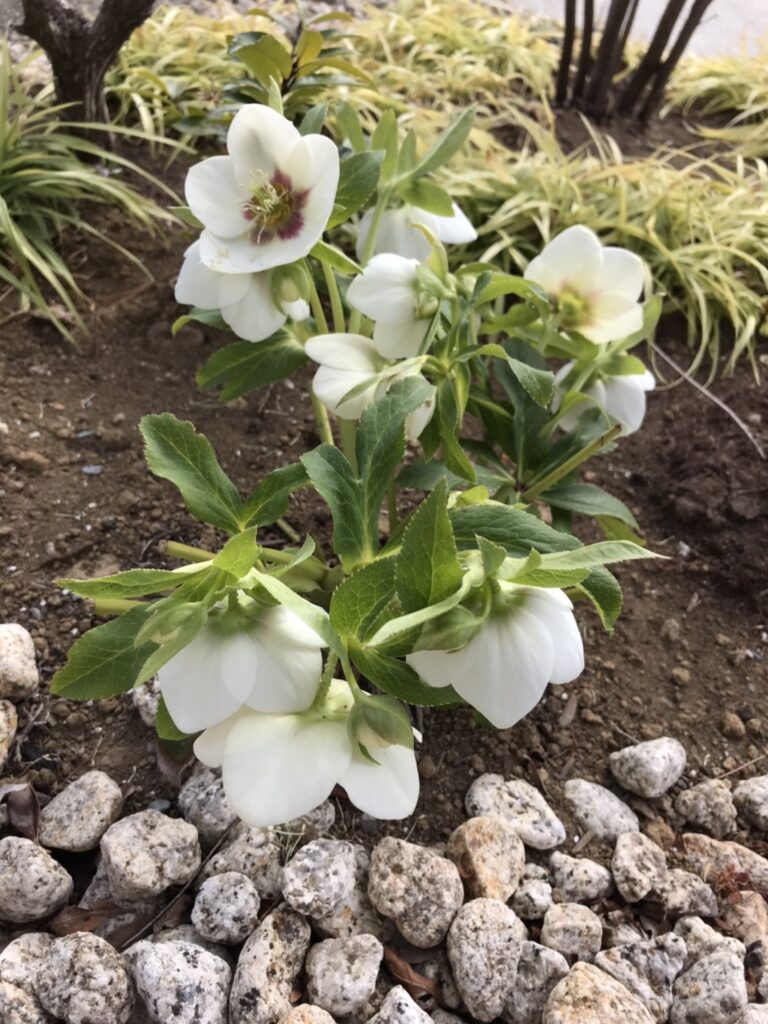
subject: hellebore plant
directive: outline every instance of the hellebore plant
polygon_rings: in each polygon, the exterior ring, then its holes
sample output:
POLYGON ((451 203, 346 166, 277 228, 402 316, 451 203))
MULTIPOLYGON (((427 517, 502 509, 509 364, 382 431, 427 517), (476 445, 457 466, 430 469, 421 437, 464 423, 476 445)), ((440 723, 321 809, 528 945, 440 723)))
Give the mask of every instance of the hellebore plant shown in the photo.
POLYGON ((465 264, 445 246, 470 241, 475 229, 430 176, 459 150, 472 126, 468 111, 422 155, 412 134, 401 140, 394 115, 386 113, 370 139, 343 114, 313 107, 297 128, 280 113, 280 96, 270 90, 270 106, 248 105, 237 113, 227 135, 227 154, 193 166, 187 180, 188 220, 202 231, 185 255, 176 290, 178 300, 195 304, 187 317, 232 330, 239 338, 214 353, 197 377, 202 387, 219 387, 224 401, 287 378, 311 360, 316 366, 311 392, 320 444, 267 475, 243 498, 195 427, 168 414, 144 417, 141 426, 149 470, 176 485, 192 516, 226 535, 217 552, 169 542, 165 554, 187 564, 175 569, 134 569, 101 579, 59 581, 114 618, 78 639, 52 685, 53 692, 82 700, 113 695, 157 677, 161 694, 156 721, 161 743, 221 770, 226 793, 236 812, 250 825, 271 826, 307 813, 340 786, 359 809, 378 817, 405 817, 415 809, 419 788, 410 708, 467 705, 492 726, 507 729, 533 709, 550 684, 571 683, 584 669, 584 650, 573 602, 589 601, 609 631, 621 609, 621 590, 607 564, 652 556, 635 540, 635 518, 621 501, 578 477, 580 466, 640 425, 653 379, 630 349, 653 331, 660 305, 652 297, 641 303, 644 267, 632 253, 605 246, 585 228, 570 228, 547 246, 520 279, 484 263, 465 264), (285 520, 294 491, 310 488, 330 511, 332 537, 303 539, 285 520), (586 546, 572 532, 576 515, 593 517, 607 539, 586 546), (285 548, 263 542, 264 526, 286 533, 285 548), (400 489, 414 491, 401 520, 400 489))

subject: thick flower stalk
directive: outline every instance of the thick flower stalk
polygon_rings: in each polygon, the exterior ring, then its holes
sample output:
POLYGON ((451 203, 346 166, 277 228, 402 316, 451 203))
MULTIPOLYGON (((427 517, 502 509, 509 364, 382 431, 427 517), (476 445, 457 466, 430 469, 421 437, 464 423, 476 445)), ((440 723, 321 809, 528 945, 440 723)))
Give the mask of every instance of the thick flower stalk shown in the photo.
POLYGON ((546 245, 542 252, 529 263, 524 276, 542 288, 554 303, 560 326, 565 330, 579 333, 594 343, 601 344, 626 338, 643 327, 643 310, 639 301, 644 285, 644 263, 634 254, 618 247, 603 247, 596 235, 589 229, 580 225, 568 228, 546 245))
MULTIPOLYGON (((435 238, 446 244, 467 244, 477 239, 477 232, 459 206, 454 203, 452 216, 440 216, 418 207, 408 205, 384 212, 379 219, 373 246, 373 255, 389 253, 420 261, 427 259, 431 250, 430 244, 418 225, 425 227, 435 238)), ((373 220, 373 211, 368 211, 361 220, 356 246, 357 258, 362 259, 373 220)))

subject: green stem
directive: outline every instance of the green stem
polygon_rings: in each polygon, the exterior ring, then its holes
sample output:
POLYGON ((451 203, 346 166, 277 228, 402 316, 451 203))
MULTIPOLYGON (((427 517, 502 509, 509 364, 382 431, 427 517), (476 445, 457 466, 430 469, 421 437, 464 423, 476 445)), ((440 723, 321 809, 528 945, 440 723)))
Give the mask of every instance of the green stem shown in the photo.
MULTIPOLYGON (((361 254, 360 263, 363 268, 372 257, 380 222, 390 197, 390 192, 387 188, 379 192, 372 216, 365 244, 361 254)), ((354 309, 350 317, 349 328, 350 333, 359 333, 362 321, 362 314, 354 309)))
POLYGON ((355 472, 358 470, 356 449, 357 429, 357 421, 339 417, 337 420, 339 426, 340 438, 340 446, 344 454, 355 472))
POLYGON ((351 664, 348 659, 344 658, 342 662, 342 666, 345 678, 351 689, 354 698, 357 703, 363 694, 355 676, 351 664))
POLYGON ((310 304, 313 316, 317 324, 318 332, 322 334, 329 334, 328 324, 322 304, 314 279, 310 276, 310 304))
POLYGON ((389 527, 390 537, 397 527, 399 522, 397 500, 397 485, 394 472, 388 481, 387 496, 387 500, 389 527))
POLYGON ((209 561, 215 558, 215 554, 209 551, 177 542, 171 541, 165 541, 161 546, 161 550, 170 557, 186 561, 190 563, 196 563, 209 561))
POLYGON ((531 484, 525 491, 523 496, 526 501, 531 502, 560 480, 567 476, 581 464, 606 445, 620 435, 622 428, 621 424, 616 424, 566 461, 539 480, 531 484))
MULTIPOLYGON (((311 579, 319 582, 324 579, 327 573, 327 566, 317 558, 311 557, 298 564, 295 568, 311 579)), ((264 561, 278 565, 290 564, 297 553, 293 550, 261 547, 261 557, 264 561)))
POLYGON ((142 604, 142 602, 136 600, 116 598, 101 598, 99 599, 94 599, 93 604, 95 614, 101 616, 116 616, 128 611, 142 604))
POLYGON ((333 652, 329 652, 313 704, 313 708, 319 707, 326 699, 334 674, 338 660, 338 656, 333 652))
POLYGON ((343 306, 337 280, 332 268, 323 262, 323 272, 328 291, 331 306, 334 329, 335 333, 345 333, 346 329, 346 324, 343 306))
POLYGON ((282 518, 278 518, 274 524, 283 532, 286 537, 294 543, 298 544, 301 540, 300 534, 296 531, 282 518))
POLYGON ((317 432, 322 442, 332 445, 335 445, 333 434, 327 409, 319 399, 310 384, 310 397, 316 424, 317 432))

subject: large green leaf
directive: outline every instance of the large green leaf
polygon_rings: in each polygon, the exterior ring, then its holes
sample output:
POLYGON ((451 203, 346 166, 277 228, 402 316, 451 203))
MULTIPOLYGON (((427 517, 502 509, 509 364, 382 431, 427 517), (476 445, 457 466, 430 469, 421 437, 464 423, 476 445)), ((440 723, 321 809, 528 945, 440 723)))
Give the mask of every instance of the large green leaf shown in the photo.
POLYGON ((608 516, 618 519, 632 527, 637 528, 637 522, 633 514, 623 502, 597 486, 585 483, 571 483, 556 485, 540 495, 540 499, 557 508, 590 516, 608 516))
POLYGON ((206 438, 197 432, 192 424, 167 413, 142 417, 140 429, 145 441, 145 456, 149 469, 157 476, 175 483, 191 513, 197 518, 231 533, 240 532, 241 502, 237 491, 218 463, 212 447, 206 438))
POLYGON ((230 538, 213 560, 213 565, 232 576, 237 580, 246 575, 255 563, 258 551, 256 539, 256 528, 254 527, 230 538))
POLYGON ((584 594, 592 603, 595 608, 603 626, 609 632, 613 631, 614 625, 622 607, 623 597, 621 588, 618 582, 611 572, 602 566, 592 570, 589 576, 577 585, 576 589, 584 594))
POLYGON ((369 533, 369 525, 366 518, 361 484, 345 456, 335 446, 324 444, 301 456, 301 460, 313 485, 329 506, 333 517, 333 547, 346 569, 372 559, 376 545, 369 533))
POLYGON ((527 556, 532 549, 542 552, 564 551, 582 547, 580 543, 574 536, 561 533, 548 526, 531 513, 496 503, 487 503, 454 508, 449 514, 457 543, 460 548, 473 548, 477 547, 476 536, 481 536, 504 547, 509 554, 527 556))
POLYGON ((207 567, 199 563, 188 570, 134 569, 104 577, 83 580, 64 578, 56 579, 56 584, 82 597, 94 600, 112 598, 128 599, 159 593, 174 588, 188 579, 190 572, 205 572, 207 567))
POLYGON ((347 220, 364 206, 375 190, 378 184, 384 154, 380 151, 368 151, 352 154, 341 162, 339 182, 333 211, 326 227, 331 228, 347 220))
POLYGON ((365 647, 355 641, 350 641, 350 655, 353 663, 363 676, 383 691, 413 706, 441 706, 459 704, 463 701, 450 686, 442 688, 433 688, 424 684, 416 672, 404 662, 365 647))
POLYGON ((413 177, 419 177, 437 170, 446 164, 464 144, 471 130, 475 114, 474 108, 468 108, 444 130, 418 162, 412 173, 413 177))
POLYGON ((245 526, 259 526, 272 524, 287 511, 289 496, 308 481, 306 469, 300 462, 276 469, 264 477, 244 503, 243 512, 243 521, 245 526))
POLYGON ((396 571, 397 591, 403 611, 408 613, 441 601, 458 589, 464 575, 458 560, 456 546, 446 506, 447 489, 445 480, 441 480, 434 490, 411 517, 404 532, 396 571))
POLYGON ((226 402, 290 376, 294 371, 308 361, 302 346, 293 338, 281 332, 271 338, 260 342, 239 341, 220 349, 212 355, 196 375, 196 383, 203 389, 220 388, 220 399, 226 402))
POLYGON ((342 637, 356 637, 363 641, 367 640, 378 624, 380 617, 395 599, 395 560, 391 558, 380 558, 356 570, 339 585, 332 596, 330 607, 331 624, 342 637))

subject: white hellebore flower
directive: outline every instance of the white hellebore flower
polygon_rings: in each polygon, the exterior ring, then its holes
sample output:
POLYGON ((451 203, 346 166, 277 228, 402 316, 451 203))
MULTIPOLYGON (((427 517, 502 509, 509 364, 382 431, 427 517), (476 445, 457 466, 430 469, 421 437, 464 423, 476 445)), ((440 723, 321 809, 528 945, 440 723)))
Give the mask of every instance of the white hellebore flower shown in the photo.
MULTIPOLYGON (((432 248, 426 237, 415 225, 424 225, 441 243, 458 244, 473 242, 478 236, 471 223, 458 205, 454 203, 452 216, 439 216, 416 206, 406 206, 393 210, 385 211, 380 218, 373 247, 373 254, 392 253, 423 262, 429 255, 432 248)), ((370 210, 361 219, 356 246, 357 259, 362 259, 374 212, 370 210)))
MULTIPOLYGON (((365 409, 383 395, 396 380, 419 375, 420 360, 413 360, 392 364, 383 358, 372 340, 361 335, 337 333, 313 337, 306 343, 305 350, 311 359, 320 364, 312 383, 314 394, 333 414, 346 419, 359 419, 365 409)), ((406 418, 406 435, 410 441, 415 441, 430 421, 434 411, 434 399, 429 399, 406 418)))
MULTIPOLYGON (((625 435, 635 432, 641 427, 646 411, 646 393, 655 389, 655 379, 650 371, 646 370, 640 374, 600 376, 580 390, 595 400, 609 416, 621 424, 625 435)), ((568 432, 573 429, 580 415, 589 407, 589 403, 580 401, 571 406, 558 421, 558 425, 568 432)), ((562 367, 556 375, 556 382, 560 383, 567 375, 573 364, 569 363, 562 367)))
POLYGON ((639 301, 644 285, 644 263, 634 254, 618 247, 604 247, 592 231, 582 226, 574 226, 565 230, 545 246, 541 253, 530 262, 524 274, 525 278, 539 285, 555 302, 563 328, 578 332, 593 342, 600 344, 625 338, 639 330, 643 323, 643 312, 639 301))
POLYGON ((347 719, 355 702, 347 682, 333 679, 324 704, 300 714, 259 714, 244 709, 201 735, 195 743, 195 754, 206 766, 222 768, 224 790, 232 808, 247 825, 262 827, 277 825, 310 812, 329 796, 337 784, 343 786, 353 804, 370 815, 386 819, 407 817, 414 809, 418 798, 419 782, 414 752, 410 747, 380 743, 372 753, 377 763, 366 760, 348 734, 347 719))
POLYGON ((302 136, 290 121, 267 106, 249 103, 237 112, 227 132, 228 155, 205 159, 188 170, 184 191, 191 211, 205 227, 200 240, 200 258, 209 269, 230 274, 249 274, 303 259, 320 238, 333 208, 339 176, 339 153, 332 140, 320 135, 302 136))
POLYGON ((181 731, 194 733, 220 723, 243 706, 262 712, 292 712, 305 710, 314 701, 322 670, 322 649, 326 643, 287 608, 279 606, 260 610, 253 618, 240 618, 225 611, 210 615, 206 624, 193 640, 158 670, 158 684, 172 719, 181 731))
POLYGON ((437 650, 417 651, 407 656, 406 661, 415 669, 426 684, 436 687, 451 685, 464 700, 479 711, 496 727, 502 729, 510 727, 529 713, 542 697, 548 683, 563 684, 578 678, 584 667, 583 643, 572 611, 572 604, 562 590, 529 587, 500 582, 501 598, 482 627, 465 646, 455 651, 437 650))
POLYGON ((389 359, 406 358, 417 356, 439 304, 437 297, 426 293, 420 286, 419 261, 390 253, 383 253, 373 257, 349 286, 347 296, 350 305, 374 321, 373 341, 378 352, 389 359))
POLYGON ((298 322, 309 317, 309 305, 302 299, 276 304, 271 285, 269 271, 237 274, 219 272, 208 268, 201 260, 201 243, 198 239, 187 249, 175 289, 176 302, 206 309, 218 309, 223 319, 237 336, 248 341, 257 342, 268 338, 283 326, 288 317, 298 322))

